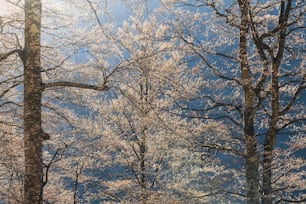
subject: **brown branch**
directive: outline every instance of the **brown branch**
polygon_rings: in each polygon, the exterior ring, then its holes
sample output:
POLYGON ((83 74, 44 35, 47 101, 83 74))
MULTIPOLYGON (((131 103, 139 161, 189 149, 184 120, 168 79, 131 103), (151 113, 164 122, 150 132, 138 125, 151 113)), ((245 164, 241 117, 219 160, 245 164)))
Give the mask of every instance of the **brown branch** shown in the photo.
POLYGON ((303 198, 299 200, 294 200, 282 198, 280 200, 275 203, 280 203, 284 202, 289 203, 304 203, 306 200, 305 198, 303 198))
POLYGON ((18 86, 19 85, 21 84, 18 82, 16 83, 15 83, 11 86, 5 90, 0 94, 0 98, 4 97, 10 90, 18 86))
MULTIPOLYGON (((243 85, 242 84, 238 79, 234 78, 228 77, 224 75, 219 71, 210 63, 209 62, 201 53, 194 48, 194 44, 185 39, 183 36, 180 37, 192 50, 207 66, 209 68, 214 72, 214 74, 223 79, 235 82, 239 85, 243 85)), ((229 59, 229 56, 223 55, 220 53, 216 54, 218 55, 222 55, 224 57, 228 57, 229 59)), ((234 58, 232 57, 231 57, 232 59, 234 58)), ((209 54, 211 54, 210 52, 209 54)))
POLYGON ((296 101, 302 91, 304 91, 306 87, 306 74, 304 74, 301 82, 300 85, 296 91, 293 95, 292 97, 285 108, 282 110, 281 110, 279 114, 281 115, 285 115, 292 107, 296 101))
POLYGON ((293 124, 297 124, 295 123, 306 121, 306 117, 304 118, 298 118, 290 121, 286 123, 279 128, 278 127, 278 131, 282 130, 293 124))
POLYGON ((227 13, 222 13, 217 7, 215 3, 216 2, 209 2, 205 4, 214 10, 215 14, 224 19, 225 19, 226 23, 227 23, 232 26, 238 28, 241 26, 232 21, 232 19, 230 19, 230 15, 236 16, 229 10, 227 9, 224 11, 227 13))
POLYGON ((92 2, 90 0, 86 0, 94 14, 95 17, 102 32, 106 38, 110 39, 110 36, 108 35, 103 27, 103 25, 100 19, 97 11, 94 7, 92 2))
POLYGON ((16 49, 12 50, 6 53, 0 53, 0 62, 3 60, 7 59, 8 57, 16 53, 18 53, 20 56, 20 53, 23 51, 20 49, 16 49))
POLYGON ((105 85, 99 86, 91 85, 79 83, 73 82, 50 82, 48 83, 44 83, 42 84, 42 88, 43 90, 54 87, 72 87, 77 88, 88 89, 100 91, 105 91, 109 90, 109 87, 104 84, 105 85))
POLYGON ((224 152, 231 153, 237 156, 245 156, 245 154, 242 150, 236 149, 231 148, 223 146, 224 145, 214 144, 197 144, 201 147, 208 148, 210 149, 219 151, 224 152))

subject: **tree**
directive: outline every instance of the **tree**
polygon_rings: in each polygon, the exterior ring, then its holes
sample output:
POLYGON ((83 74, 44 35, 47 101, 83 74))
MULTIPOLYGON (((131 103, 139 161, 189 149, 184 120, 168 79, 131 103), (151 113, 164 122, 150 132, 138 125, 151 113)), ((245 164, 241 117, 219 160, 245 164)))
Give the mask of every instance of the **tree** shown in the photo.
POLYGON ((35 1, 27 0, 25 3, 25 43, 23 52, 24 72, 24 133, 25 170, 24 191, 24 203, 41 203, 42 199, 43 174, 42 151, 42 142, 51 138, 42 130, 41 115, 42 83, 41 72, 40 45, 41 23, 41 1, 35 1))
MULTIPOLYGON (((173 41, 163 42, 167 31, 165 26, 161 24, 158 18, 152 14, 147 19, 143 19, 143 9, 132 10, 134 15, 127 21, 123 25, 115 36, 117 40, 117 44, 120 49, 120 53, 124 53, 123 69, 118 70, 115 75, 115 80, 110 81, 113 88, 108 100, 101 101, 99 106, 95 105, 97 100, 87 100, 91 103, 92 111, 97 114, 90 121, 95 128, 90 137, 95 138, 96 144, 92 145, 90 149, 98 150, 94 159, 99 165, 94 168, 89 165, 85 167, 93 172, 100 170, 104 177, 99 179, 100 183, 96 185, 94 189, 101 189, 100 199, 110 199, 117 202, 123 201, 148 203, 158 200, 166 202, 168 198, 175 199, 171 192, 172 188, 170 184, 171 181, 167 173, 172 174, 168 169, 171 163, 178 162, 178 158, 172 155, 181 146, 188 123, 183 119, 180 123, 181 118, 166 111, 172 106, 173 98, 178 98, 188 93, 190 95, 197 91, 196 80, 187 78, 191 75, 192 69, 188 71, 184 65, 183 51, 172 49, 173 41), (193 87, 193 92, 187 91, 184 83, 180 83, 180 79, 188 79, 193 87), (177 135, 181 135, 182 139, 177 139, 177 135), (181 127, 174 125, 178 123, 181 127), (174 139, 179 144, 175 144, 174 139)), ((82 128, 86 129, 88 123, 82 128)), ((83 185, 87 182, 83 181, 83 185)))
POLYGON ((106 85, 99 86, 89 85, 78 83, 62 81, 57 82, 43 83, 41 74, 42 70, 41 57, 41 29, 42 7, 40 0, 25 0, 24 10, 25 12, 24 48, 14 49, 2 54, 1 55, 1 61, 5 60, 11 56, 11 55, 18 54, 24 66, 24 95, 23 108, 24 112, 23 116, 24 126, 24 155, 25 161, 24 188, 24 203, 41 203, 43 200, 43 188, 45 184, 43 176, 43 170, 44 168, 42 155, 43 141, 50 139, 49 134, 45 133, 42 128, 41 111, 42 103, 42 96, 43 90, 53 87, 61 86, 82 88, 103 91, 107 89, 106 85))
POLYGON ((305 159, 299 154, 305 146, 305 112, 303 108, 305 96, 304 50, 301 44, 305 43, 302 20, 304 13, 302 1, 276 0, 265 2, 249 0, 217 1, 160 1, 151 10, 149 1, 125 1, 130 7, 124 7, 131 16, 127 22, 112 22, 107 14, 113 3, 89 0, 47 2, 42 6, 40 0, 26 0, 24 5, 22 1, 5 1, 9 13, 0 17, 0 63, 1 67, 0 88, 0 163, 1 200, 10 203, 27 203, 130 202, 191 202, 195 203, 230 202, 266 203, 303 202, 305 198, 303 178, 305 178, 305 159), (110 86, 111 91, 103 95, 110 86))
POLYGON ((222 141, 228 148, 235 145, 227 141, 229 137, 227 133, 227 127, 220 122, 210 121, 203 123, 197 118, 186 118, 183 113, 187 112, 185 107, 190 99, 195 98, 200 91, 199 66, 190 67, 194 59, 188 58, 189 48, 183 47, 184 43, 180 43, 176 33, 161 21, 166 13, 156 13, 149 15, 148 19, 142 20, 143 13, 139 13, 139 7, 130 22, 125 23, 119 34, 121 43, 130 63, 118 73, 114 86, 118 89, 107 103, 100 108, 101 123, 105 124, 107 128, 101 134, 105 149, 112 149, 102 154, 109 154, 115 166, 123 165, 130 170, 121 171, 122 180, 117 182, 123 184, 114 186, 122 192, 129 194, 124 200, 133 199, 129 202, 150 202, 149 195, 153 195, 157 199, 161 200, 165 197, 174 198, 183 202, 190 202, 209 203, 215 201, 226 202, 231 186, 226 186, 229 177, 233 177, 231 184, 239 183, 242 174, 223 164, 221 160, 214 158, 214 151, 209 146, 201 148, 197 147, 198 152, 190 150, 195 142, 191 139, 199 138, 196 142, 200 142, 199 135, 205 135, 205 140, 217 147, 216 141, 222 141), (207 149, 212 155, 205 155, 200 150, 207 149), (133 184, 133 193, 127 189, 133 184), (218 179, 217 183, 213 178, 218 179), (224 191, 220 190, 224 186, 224 191))
POLYGON ((20 38, 19 31, 22 30, 20 20, 21 16, 19 10, 15 10, 10 4, 1 1, 1 12, 0 23, 1 27, 0 38, 0 65, 1 69, 0 74, 0 109, 1 107, 0 116, 0 154, 1 152, 0 161, 0 180, 1 184, 0 197, 5 203, 21 202, 20 198, 22 198, 22 180, 23 170, 19 163, 23 161, 22 153, 17 147, 22 148, 23 144, 22 139, 20 135, 22 124, 19 116, 23 114, 21 109, 22 105, 18 89, 20 88, 22 72, 19 66, 15 66, 16 62, 20 64, 21 60, 19 58, 20 51, 19 42, 20 38), (5 10, 2 9, 4 6, 5 10))
MULTIPOLYGON (((144 19, 143 11, 139 6, 134 10, 130 11, 133 15, 112 38, 116 39, 116 48, 120 50, 115 55, 122 56, 121 69, 116 72, 110 83, 113 91, 106 98, 92 95, 88 98, 74 100, 76 106, 85 106, 89 108, 88 112, 93 113, 88 118, 81 114, 66 114, 73 125, 79 123, 80 133, 75 130, 72 137, 64 141, 68 146, 62 160, 55 164, 55 168, 61 172, 61 177, 50 177, 58 183, 65 179, 64 189, 70 196, 76 192, 77 201, 84 202, 86 198, 90 198, 92 202, 110 201, 117 202, 158 202, 171 202, 168 200, 199 201, 190 195, 208 197, 207 204, 215 198, 222 201, 223 194, 218 197, 211 193, 228 181, 224 180, 217 183, 205 175, 207 186, 203 189, 197 176, 203 175, 203 170, 217 178, 233 175, 231 170, 225 171, 226 166, 222 166, 220 161, 220 168, 211 168, 215 164, 202 165, 201 157, 197 157, 200 153, 190 152, 191 142, 190 137, 203 133, 206 129, 210 131, 211 140, 218 135, 222 135, 226 131, 221 131, 217 133, 213 129, 222 125, 214 122, 201 125, 197 119, 189 120, 181 116, 181 107, 176 106, 175 102, 182 101, 195 96, 199 92, 198 67, 188 68, 189 59, 185 58, 186 50, 179 49, 175 46, 178 41, 161 21, 163 17, 155 13, 146 14, 144 19), (82 172, 74 173, 82 165, 82 172), (72 188, 77 183, 77 192, 72 188), (82 118, 81 123, 74 118, 82 118)), ((88 53, 99 55, 99 49, 95 44, 88 46, 88 53)), ((68 197, 64 202, 72 202, 68 197)), ((57 97, 65 97, 66 93, 57 97)), ((65 112, 64 108, 59 112, 65 112)))
MULTIPOLYGON (((214 80, 218 80, 218 85, 208 84, 219 91, 213 90, 204 84, 205 90, 202 96, 204 99, 203 108, 193 109, 203 119, 213 119, 224 120, 228 125, 233 124, 236 130, 234 137, 243 141, 246 185, 246 198, 248 203, 268 203, 285 201, 304 202, 303 193, 298 196, 298 189, 302 190, 304 186, 296 185, 293 191, 285 186, 292 186, 291 181, 278 187, 279 171, 286 170, 274 163, 279 160, 275 148, 285 140, 283 135, 299 135, 304 133, 303 129, 305 117, 297 113, 303 110, 303 104, 305 84, 305 74, 303 70, 304 60, 302 56, 304 52, 300 45, 305 43, 302 37, 305 28, 301 23, 304 12, 301 1, 275 1, 263 2, 246 0, 244 1, 232 1, 228 7, 229 2, 213 1, 202 3, 198 1, 180 1, 177 5, 182 8, 181 12, 189 8, 194 10, 203 22, 196 21, 190 28, 200 28, 196 30, 190 30, 182 29, 180 37, 193 52, 202 62, 208 79, 212 75, 214 80), (208 19, 205 12, 210 14, 209 23, 205 24, 208 19), (211 23, 211 15, 214 15, 215 23, 211 23), (229 98, 224 93, 233 93, 229 98), (281 188, 283 194, 278 193, 281 188), (201 28, 200 25, 206 26, 201 28)), ((295 169, 299 171, 303 164, 296 164, 295 169)), ((281 150, 290 152, 290 145, 281 150)))

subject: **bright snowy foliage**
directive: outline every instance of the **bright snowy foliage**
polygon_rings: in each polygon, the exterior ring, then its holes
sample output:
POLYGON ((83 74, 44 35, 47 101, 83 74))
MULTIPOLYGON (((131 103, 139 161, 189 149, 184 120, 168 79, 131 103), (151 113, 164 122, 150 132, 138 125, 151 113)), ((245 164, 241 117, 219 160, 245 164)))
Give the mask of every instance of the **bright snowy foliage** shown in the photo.
MULTIPOLYGON (((305 201, 305 155, 305 59, 303 47, 305 47, 305 33, 303 1, 266 1, 240 0, 182 1, 126 1, 62 0, 54 1, 44 0, 42 5, 41 48, 42 104, 42 127, 52 138, 43 142, 43 200, 47 203, 93 203, 97 202, 134 203, 222 203, 245 202, 281 203, 305 201), (124 17, 117 17, 118 10, 124 11, 124 17)), ((23 62, 24 28, 23 1, 11 1, 1 0, 0 19, 0 200, 9 203, 20 203, 24 192, 23 117, 23 62)))

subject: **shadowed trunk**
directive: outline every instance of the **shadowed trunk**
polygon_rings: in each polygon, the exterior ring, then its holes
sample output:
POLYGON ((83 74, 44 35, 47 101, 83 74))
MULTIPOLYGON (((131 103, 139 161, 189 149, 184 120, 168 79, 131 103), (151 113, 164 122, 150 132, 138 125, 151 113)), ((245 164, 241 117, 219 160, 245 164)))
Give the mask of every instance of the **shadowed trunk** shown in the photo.
POLYGON ((274 63, 272 69, 272 85, 271 89, 272 97, 272 113, 271 120, 270 122, 268 131, 265 138, 264 148, 263 161, 263 194, 263 204, 272 204, 272 196, 273 192, 272 185, 272 169, 273 153, 273 149, 276 142, 277 126, 277 125, 279 118, 279 104, 278 100, 279 98, 278 75, 278 67, 279 66, 274 63))
POLYGON ((259 203, 259 191, 258 180, 259 182, 258 167, 259 165, 255 133, 254 128, 254 91, 252 87, 251 80, 251 74, 249 70, 248 60, 247 53, 247 39, 249 27, 248 13, 249 9, 249 0, 244 0, 239 2, 240 9, 241 13, 240 32, 239 50, 239 54, 241 74, 243 82, 244 98, 244 115, 243 119, 244 125, 245 149, 246 176, 247 186, 247 203, 252 204, 259 203))
POLYGON ((272 113, 268 131, 265 138, 265 143, 263 159, 263 194, 264 192, 263 200, 263 204, 272 204, 273 199, 272 197, 273 193, 272 182, 272 172, 273 150, 274 146, 276 142, 277 126, 279 119, 280 112, 279 105, 279 69, 283 56, 285 48, 286 33, 288 25, 288 19, 292 4, 292 0, 288 0, 286 5, 285 1, 281 1, 281 5, 279 17, 279 25, 280 30, 278 40, 278 49, 275 57, 271 53, 272 63, 272 69, 271 92, 272 96, 271 107, 272 113))

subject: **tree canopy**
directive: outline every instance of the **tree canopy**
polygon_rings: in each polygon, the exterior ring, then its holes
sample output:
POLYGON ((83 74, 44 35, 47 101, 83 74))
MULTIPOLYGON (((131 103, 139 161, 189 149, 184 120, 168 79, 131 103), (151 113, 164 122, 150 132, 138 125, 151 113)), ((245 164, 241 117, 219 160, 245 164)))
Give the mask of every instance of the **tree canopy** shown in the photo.
POLYGON ((305 66, 305 8, 303 0, 273 0, 269 1, 253 0, 154 0, 150 1, 130 0, 103 1, 93 0, 24 0, 0 0, 0 203, 216 203, 302 203, 306 201, 305 122, 306 81, 305 66))

